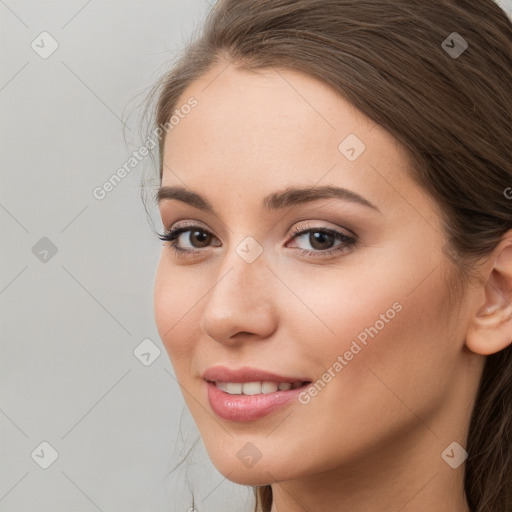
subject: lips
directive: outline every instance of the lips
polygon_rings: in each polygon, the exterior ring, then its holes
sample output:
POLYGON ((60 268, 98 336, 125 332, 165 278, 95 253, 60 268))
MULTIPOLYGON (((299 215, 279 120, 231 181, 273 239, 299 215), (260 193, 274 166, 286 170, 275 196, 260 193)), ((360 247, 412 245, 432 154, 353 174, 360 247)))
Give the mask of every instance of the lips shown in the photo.
POLYGON ((244 367, 236 369, 232 369, 222 366, 215 366, 209 368, 203 373, 202 378, 207 381, 212 382, 216 381, 237 383, 260 382, 264 381, 282 383, 299 383, 312 382, 308 377, 295 375, 280 375, 276 373, 249 367, 244 367))
POLYGON ((244 422, 253 421, 268 415, 288 404, 292 404, 311 381, 303 376, 291 375, 281 375, 273 372, 247 367, 232 369, 220 366, 208 368, 202 376, 205 381, 205 393, 213 412, 223 419, 236 422, 244 422), (243 387, 244 392, 240 394, 231 394, 232 390, 239 393, 243 387), (275 390, 278 384, 285 388, 275 390), (260 383, 265 383, 256 390, 260 383), (269 388, 263 391, 263 386, 269 388), (246 388, 251 393, 246 394, 246 388), (237 390, 229 389, 237 387, 237 390), (274 385, 273 389, 268 386, 274 385))

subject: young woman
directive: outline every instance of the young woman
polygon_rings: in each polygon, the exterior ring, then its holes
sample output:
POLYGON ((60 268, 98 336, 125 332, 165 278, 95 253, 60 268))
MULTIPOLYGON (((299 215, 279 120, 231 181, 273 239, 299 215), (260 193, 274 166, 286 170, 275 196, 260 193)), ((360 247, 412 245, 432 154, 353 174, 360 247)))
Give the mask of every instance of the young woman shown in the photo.
POLYGON ((202 31, 153 91, 150 100, 156 100, 153 125, 159 140, 161 186, 157 194, 164 242, 156 277, 154 300, 157 327, 173 365, 185 399, 213 464, 230 481, 255 487, 256 511, 512 512, 512 23, 492 0, 221 0, 216 4, 202 31))

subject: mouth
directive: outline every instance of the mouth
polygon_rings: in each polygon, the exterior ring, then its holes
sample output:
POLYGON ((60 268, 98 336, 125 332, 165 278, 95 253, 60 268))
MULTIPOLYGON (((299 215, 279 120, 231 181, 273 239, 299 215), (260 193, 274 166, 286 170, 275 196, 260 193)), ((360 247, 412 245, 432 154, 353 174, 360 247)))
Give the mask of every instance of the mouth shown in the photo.
POLYGON ((213 385, 218 389, 229 395, 262 395, 274 393, 281 391, 286 391, 295 390, 311 384, 311 381, 295 381, 287 382, 265 381, 241 382, 213 381, 206 380, 209 384, 213 385))
POLYGON ((245 382, 215 381, 205 379, 206 391, 206 396, 212 410, 218 417, 231 422, 247 422, 254 421, 269 415, 286 406, 291 406, 300 399, 300 395, 313 382, 309 381, 286 381, 282 382, 272 381, 249 381, 245 382))
POLYGON ((201 376, 205 383, 205 394, 211 408, 216 415, 228 421, 241 422, 252 421, 266 416, 283 407, 292 405, 312 382, 307 377, 286 375, 282 375, 261 369, 249 367, 230 368, 222 366, 215 366, 207 369, 201 376))

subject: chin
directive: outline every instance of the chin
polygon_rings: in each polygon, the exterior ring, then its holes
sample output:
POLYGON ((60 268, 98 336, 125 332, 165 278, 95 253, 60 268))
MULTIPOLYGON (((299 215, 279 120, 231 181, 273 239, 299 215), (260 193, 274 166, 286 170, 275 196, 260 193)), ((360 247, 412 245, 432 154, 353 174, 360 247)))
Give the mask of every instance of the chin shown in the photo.
POLYGON ((237 484, 251 486, 261 486, 271 484, 278 481, 288 480, 298 476, 290 474, 290 466, 282 461, 266 461, 260 460, 251 467, 246 467, 243 461, 239 460, 238 457, 231 458, 227 458, 225 453, 219 453, 210 458, 213 464, 220 473, 227 479, 237 484))
POLYGON ((233 471, 227 474, 223 474, 227 479, 235 483, 240 485, 253 486, 260 486, 267 485, 273 483, 273 479, 267 474, 265 475, 260 472, 255 473, 250 470, 245 471, 233 471))

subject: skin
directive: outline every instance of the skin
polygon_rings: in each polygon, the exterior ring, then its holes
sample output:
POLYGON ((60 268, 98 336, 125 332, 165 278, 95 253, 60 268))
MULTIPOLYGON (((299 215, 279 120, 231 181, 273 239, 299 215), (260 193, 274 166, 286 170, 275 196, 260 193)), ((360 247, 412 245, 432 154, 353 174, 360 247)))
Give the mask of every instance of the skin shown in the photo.
MULTIPOLYGON (((511 322, 503 319, 512 295, 512 243, 507 237, 480 267, 480 278, 468 286, 459 301, 450 288, 455 282, 453 263, 447 256, 439 209, 430 196, 409 177, 407 153, 392 136, 321 82, 294 71, 271 69, 247 72, 221 62, 182 93, 178 106, 194 95, 199 104, 166 136, 162 185, 181 185, 202 195, 215 207, 215 216, 175 199, 161 201, 159 207, 164 229, 192 221, 213 234, 210 246, 203 247, 188 233, 181 234, 180 245, 198 252, 195 256, 175 256, 168 242, 164 243, 156 275, 154 301, 156 323, 184 395, 213 464, 228 479, 244 485, 272 484, 274 499, 272 512, 341 510, 383 512, 469 512, 463 488, 465 462, 453 470, 440 455, 454 441, 465 447, 470 416, 486 355, 502 349, 512 340, 511 322), (210 407, 201 374, 212 365, 251 366, 284 375, 307 376, 313 383, 327 371, 364 329, 374 325, 397 302, 403 307, 306 406, 296 401, 263 418, 245 424, 220 419, 210 407), (262 211, 262 197, 291 186, 311 187, 323 185, 342 186, 363 196, 381 211, 338 199, 325 199, 276 211, 262 211), (320 252, 305 235, 294 238, 289 232, 295 227, 330 228, 359 238, 356 246, 325 258, 299 254, 300 248, 320 252), (367 148, 355 161, 349 161, 337 148, 348 134, 356 134, 367 148), (263 253, 249 264, 235 250, 248 235, 260 243, 263 253), (261 459, 249 469, 236 455, 248 441, 261 452, 261 459), (503 313, 483 314, 493 304, 503 313)), ((343 243, 334 239, 329 247, 343 243)))

